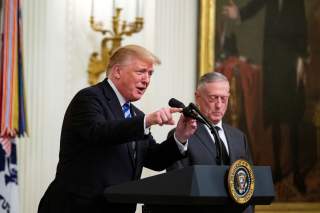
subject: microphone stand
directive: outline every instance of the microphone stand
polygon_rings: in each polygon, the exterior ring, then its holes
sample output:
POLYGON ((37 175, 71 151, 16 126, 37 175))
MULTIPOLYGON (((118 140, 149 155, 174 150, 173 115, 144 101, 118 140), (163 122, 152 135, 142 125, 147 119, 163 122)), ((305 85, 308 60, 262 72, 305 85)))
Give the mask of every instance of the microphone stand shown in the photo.
POLYGON ((216 161, 217 165, 222 165, 222 142, 219 136, 217 131, 207 117, 201 113, 197 106, 192 103, 190 103, 188 107, 193 115, 196 115, 196 120, 197 120, 207 126, 210 130, 212 135, 214 136, 216 148, 216 161))

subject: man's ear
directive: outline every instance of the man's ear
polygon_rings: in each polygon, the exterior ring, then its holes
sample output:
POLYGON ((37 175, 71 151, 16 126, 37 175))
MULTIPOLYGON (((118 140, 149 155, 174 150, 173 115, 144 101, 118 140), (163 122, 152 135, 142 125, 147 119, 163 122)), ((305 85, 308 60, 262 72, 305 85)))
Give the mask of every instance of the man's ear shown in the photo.
POLYGON ((112 68, 112 74, 115 79, 120 79, 121 70, 119 65, 117 64, 115 64, 112 68))
POLYGON ((197 99, 198 99, 200 95, 198 90, 196 90, 194 94, 195 96, 195 100, 197 103, 197 99))

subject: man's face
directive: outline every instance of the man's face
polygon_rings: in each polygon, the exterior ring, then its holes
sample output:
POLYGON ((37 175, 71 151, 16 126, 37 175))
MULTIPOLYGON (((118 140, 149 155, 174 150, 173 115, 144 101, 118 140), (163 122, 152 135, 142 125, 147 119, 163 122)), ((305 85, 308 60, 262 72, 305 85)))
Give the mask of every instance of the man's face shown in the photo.
POLYGON ((143 61, 135 57, 131 57, 124 65, 117 65, 116 72, 116 78, 118 79, 117 83, 117 87, 119 91, 126 100, 131 102, 139 100, 145 92, 150 82, 151 77, 153 73, 153 64, 149 62, 143 61))
POLYGON ((209 118, 211 122, 215 124, 219 122, 223 117, 227 109, 229 93, 229 83, 225 81, 218 81, 216 82, 206 83, 196 91, 195 95, 196 97, 196 101, 202 113, 209 118))

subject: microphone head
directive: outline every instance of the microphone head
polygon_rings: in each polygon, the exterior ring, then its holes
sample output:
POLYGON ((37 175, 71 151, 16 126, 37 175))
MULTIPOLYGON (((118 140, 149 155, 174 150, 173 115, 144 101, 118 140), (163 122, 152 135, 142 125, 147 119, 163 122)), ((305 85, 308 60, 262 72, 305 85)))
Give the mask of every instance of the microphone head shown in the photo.
POLYGON ((185 105, 181 102, 178 100, 174 98, 171 98, 168 103, 168 104, 170 107, 181 108, 185 108, 185 105))
POLYGON ((195 110, 196 112, 201 113, 199 109, 195 104, 191 103, 190 103, 189 107, 195 110))

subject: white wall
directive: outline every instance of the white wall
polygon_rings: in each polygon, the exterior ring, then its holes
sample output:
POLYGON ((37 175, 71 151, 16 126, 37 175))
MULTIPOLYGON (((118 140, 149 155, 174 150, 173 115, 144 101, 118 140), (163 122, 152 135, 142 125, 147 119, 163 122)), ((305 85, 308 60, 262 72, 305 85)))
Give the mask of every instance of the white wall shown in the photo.
MULTIPOLYGON (((29 137, 19 141, 18 150, 20 195, 21 213, 29 213, 36 212, 38 203, 45 190, 54 177, 56 166, 58 159, 60 131, 64 112, 70 100, 77 91, 87 85, 87 76, 86 72, 89 55, 94 51, 99 51, 99 42, 102 36, 92 31, 89 26, 89 20, 91 0, 23 0, 25 72, 28 120, 29 128, 29 137)), ((140 44, 153 51, 162 61, 162 65, 157 68, 148 91, 144 97, 138 104, 146 113, 167 105, 168 100, 173 96, 187 103, 192 101, 196 75, 197 34, 197 0, 146 0, 144 9, 145 23, 143 31, 124 40, 123 44, 132 43, 140 44)), ((157 127, 152 129, 153 135, 160 141, 166 137, 166 133, 171 127, 157 127)), ((153 174, 148 171, 143 176, 153 174)))

